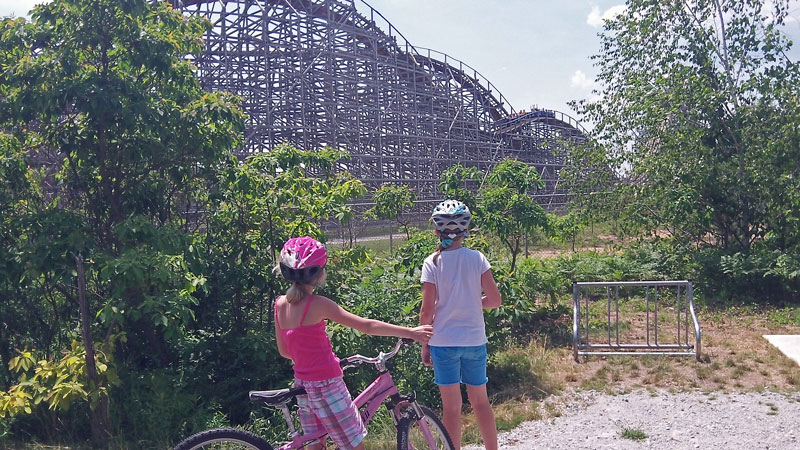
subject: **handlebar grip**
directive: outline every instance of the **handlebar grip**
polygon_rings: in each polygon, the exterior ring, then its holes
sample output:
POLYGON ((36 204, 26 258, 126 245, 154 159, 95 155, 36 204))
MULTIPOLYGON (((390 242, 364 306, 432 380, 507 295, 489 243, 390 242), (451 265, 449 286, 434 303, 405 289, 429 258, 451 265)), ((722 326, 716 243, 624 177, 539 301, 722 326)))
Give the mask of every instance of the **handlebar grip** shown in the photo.
POLYGON ((408 338, 401 338, 403 345, 408 346, 412 345, 415 343, 414 339, 408 338))

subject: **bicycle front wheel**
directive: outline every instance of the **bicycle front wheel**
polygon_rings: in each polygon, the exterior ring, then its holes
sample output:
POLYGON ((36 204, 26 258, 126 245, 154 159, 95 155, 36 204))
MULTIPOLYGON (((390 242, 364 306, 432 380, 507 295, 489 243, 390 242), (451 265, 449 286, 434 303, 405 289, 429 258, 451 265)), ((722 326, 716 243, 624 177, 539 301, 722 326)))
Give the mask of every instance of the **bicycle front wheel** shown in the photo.
POLYGON ((413 409, 409 409, 407 414, 402 417, 397 426, 398 432, 397 438, 398 450, 416 450, 420 449, 443 450, 453 450, 454 448, 449 436, 443 424, 433 411, 424 406, 420 406, 422 413, 422 417, 416 417, 417 415, 413 409))
POLYGON ((201 432, 191 436, 177 445, 174 450, 267 450, 273 450, 272 446, 257 435, 243 430, 231 428, 220 428, 201 432))

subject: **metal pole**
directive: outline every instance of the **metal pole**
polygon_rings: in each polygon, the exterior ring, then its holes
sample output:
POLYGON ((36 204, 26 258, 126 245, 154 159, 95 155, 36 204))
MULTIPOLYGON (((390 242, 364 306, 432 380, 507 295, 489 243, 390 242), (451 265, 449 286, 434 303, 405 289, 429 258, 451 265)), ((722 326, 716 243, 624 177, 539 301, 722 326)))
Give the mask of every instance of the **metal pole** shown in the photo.
POLYGON ((680 309, 681 301, 680 303, 681 297, 681 286, 676 286, 677 294, 676 307, 677 329, 677 343, 680 344, 681 333, 680 332, 681 328, 680 324, 681 318, 680 309))
POLYGON ((611 322, 610 324, 611 316, 611 305, 610 288, 606 287, 607 295, 607 327, 608 341, 608 345, 611 345, 611 322))
POLYGON ((650 343, 650 307, 649 303, 650 299, 650 288, 646 286, 646 343, 649 347, 650 343))
POLYGON ((619 287, 618 285, 615 289, 616 311, 616 344, 619 345, 619 291, 619 287))
POLYGON ((658 346, 658 294, 659 290, 657 285, 654 291, 654 331, 655 335, 654 338, 655 346, 658 346))
POLYGON ((580 304, 579 300, 580 294, 580 290, 577 283, 573 282, 573 352, 573 356, 576 362, 579 362, 578 353, 578 349, 580 338, 579 328, 580 326, 580 304))
POLYGON ((585 332, 586 330, 584 341, 588 344, 590 341, 589 315, 589 301, 590 293, 589 288, 586 288, 585 292, 586 296, 585 310, 586 314, 586 325, 585 332))

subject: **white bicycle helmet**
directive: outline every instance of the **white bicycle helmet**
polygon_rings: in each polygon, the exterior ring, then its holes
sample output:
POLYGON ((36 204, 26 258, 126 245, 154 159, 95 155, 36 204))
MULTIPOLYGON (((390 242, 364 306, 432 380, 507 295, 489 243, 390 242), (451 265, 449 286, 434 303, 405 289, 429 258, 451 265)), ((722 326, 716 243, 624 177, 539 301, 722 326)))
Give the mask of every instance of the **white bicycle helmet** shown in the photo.
POLYGON ((441 232, 447 230, 457 230, 467 233, 471 219, 471 214, 468 207, 463 203, 457 200, 445 200, 437 205, 432 212, 431 217, 437 230, 441 232))

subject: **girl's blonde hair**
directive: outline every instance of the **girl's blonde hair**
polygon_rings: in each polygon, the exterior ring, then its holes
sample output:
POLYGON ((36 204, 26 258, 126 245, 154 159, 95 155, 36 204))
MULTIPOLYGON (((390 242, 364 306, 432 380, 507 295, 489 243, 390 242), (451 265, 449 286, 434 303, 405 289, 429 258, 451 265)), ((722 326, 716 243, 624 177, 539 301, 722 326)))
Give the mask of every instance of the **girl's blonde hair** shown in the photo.
POLYGON ((433 261, 433 262, 435 266, 439 264, 438 263, 437 261, 443 249, 443 247, 440 242, 434 252, 433 261))
MULTIPOLYGON (((324 285, 327 275, 325 269, 323 268, 317 278, 310 284, 299 283, 293 282, 292 284, 285 294, 286 301, 291 304, 296 303, 307 297, 312 293, 314 288, 324 285)), ((277 266, 273 269, 273 273, 280 274, 280 267, 277 266)))
MULTIPOLYGON (((433 261, 434 265, 436 266, 438 265, 438 261, 437 261, 441 253, 444 249, 444 248, 440 242, 434 252, 433 261)), ((466 238, 464 237, 466 236, 462 235, 455 238, 454 241, 466 238)))

